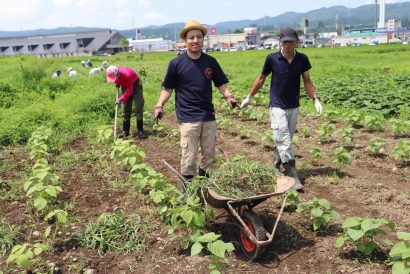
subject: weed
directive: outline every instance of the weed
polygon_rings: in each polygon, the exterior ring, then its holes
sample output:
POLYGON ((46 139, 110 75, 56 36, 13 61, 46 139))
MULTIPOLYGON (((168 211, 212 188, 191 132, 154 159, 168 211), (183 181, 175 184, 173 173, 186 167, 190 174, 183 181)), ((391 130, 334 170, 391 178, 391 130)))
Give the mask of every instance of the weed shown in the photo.
POLYGON ((13 246, 17 241, 17 238, 19 234, 19 230, 15 227, 7 223, 5 219, 1 219, 0 222, 0 257, 4 257, 6 254, 13 246))
POLYGON ((82 245, 87 248, 98 248, 99 255, 104 255, 107 251, 112 251, 124 253, 130 253, 134 251, 145 250, 145 241, 143 235, 149 227, 137 214, 127 217, 121 212, 116 213, 104 213, 99 217, 97 222, 88 224, 83 232, 80 236, 82 245))

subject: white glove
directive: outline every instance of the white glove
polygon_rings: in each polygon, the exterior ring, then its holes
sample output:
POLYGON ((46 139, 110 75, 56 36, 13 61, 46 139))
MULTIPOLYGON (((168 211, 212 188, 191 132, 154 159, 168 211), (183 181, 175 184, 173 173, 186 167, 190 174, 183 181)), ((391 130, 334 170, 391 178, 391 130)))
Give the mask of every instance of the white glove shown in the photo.
POLYGON ((319 114, 321 114, 323 110, 323 108, 321 104, 319 99, 317 97, 314 102, 316 110, 319 114))
POLYGON ((240 108, 244 108, 248 107, 248 106, 250 103, 253 97, 250 95, 248 95, 242 102, 240 108))

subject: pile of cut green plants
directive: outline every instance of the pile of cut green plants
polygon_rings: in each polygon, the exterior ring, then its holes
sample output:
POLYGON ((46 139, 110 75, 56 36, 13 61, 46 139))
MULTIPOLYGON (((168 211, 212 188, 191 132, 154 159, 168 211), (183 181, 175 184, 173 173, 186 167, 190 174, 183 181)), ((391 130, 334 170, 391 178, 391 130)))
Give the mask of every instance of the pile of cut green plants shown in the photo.
POLYGON ((252 161, 242 157, 235 157, 230 161, 224 162, 209 173, 209 178, 199 177, 195 178, 192 183, 196 185, 198 184, 202 187, 211 189, 221 196, 237 199, 245 198, 263 194, 268 194, 275 191, 276 183, 276 178, 272 165, 252 161))

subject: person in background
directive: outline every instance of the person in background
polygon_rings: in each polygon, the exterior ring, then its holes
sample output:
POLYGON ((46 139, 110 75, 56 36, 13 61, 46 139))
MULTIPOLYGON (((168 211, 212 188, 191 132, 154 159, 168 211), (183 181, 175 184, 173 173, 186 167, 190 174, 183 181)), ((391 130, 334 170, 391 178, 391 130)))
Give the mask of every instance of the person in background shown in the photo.
POLYGON ((62 71, 59 69, 57 70, 53 73, 52 78, 55 79, 60 77, 62 71))
POLYGON ((89 77, 96 75, 100 76, 101 78, 102 72, 105 69, 102 67, 95 67, 97 68, 92 68, 89 72, 89 77))
POLYGON ((299 41, 297 32, 293 29, 288 28, 281 31, 280 40, 282 46, 281 51, 275 53, 271 53, 267 56, 261 73, 256 79, 247 98, 242 101, 241 108, 246 108, 250 103, 253 97, 260 89, 263 85, 268 75, 272 73, 270 88, 270 114, 276 150, 275 154, 274 167, 277 175, 283 175, 279 169, 282 163, 285 170, 285 175, 293 177, 295 181, 294 189, 303 191, 303 186, 298 177, 296 170, 295 156, 292 146, 292 139, 295 132, 299 112, 300 86, 300 78, 302 77, 305 89, 314 102, 317 113, 322 113, 322 106, 310 77, 309 71, 312 67, 308 58, 305 54, 296 51, 299 41))
POLYGON ((76 71, 71 67, 69 67, 67 71, 70 77, 75 78, 77 77, 77 71, 76 71))
POLYGON ((116 102, 116 105, 124 104, 123 129, 123 133, 118 137, 123 138, 130 136, 130 122, 131 118, 132 106, 133 100, 135 104, 135 110, 137 122, 137 136, 139 139, 143 139, 147 138, 147 135, 143 128, 143 111, 144 103, 143 92, 143 88, 141 80, 139 76, 132 68, 126 67, 108 66, 106 73, 107 82, 117 84, 117 87, 121 87, 122 91, 122 95, 121 95, 116 102))
POLYGON ((180 143, 182 152, 181 161, 181 174, 188 181, 198 174, 201 176, 208 176, 208 172, 214 167, 215 163, 216 129, 215 112, 212 100, 212 83, 217 87, 220 92, 227 100, 228 104, 232 107, 236 107, 236 102, 232 93, 227 85, 228 80, 222 69, 216 59, 202 52, 205 37, 207 33, 207 29, 196 20, 189 20, 180 33, 180 37, 186 42, 187 51, 170 61, 166 75, 162 84, 163 88, 155 108, 154 114, 154 118, 161 119, 164 114, 164 106, 169 99, 175 88, 176 115, 178 120, 181 138, 180 143), (198 172, 196 164, 199 147, 201 150, 201 161, 198 172))

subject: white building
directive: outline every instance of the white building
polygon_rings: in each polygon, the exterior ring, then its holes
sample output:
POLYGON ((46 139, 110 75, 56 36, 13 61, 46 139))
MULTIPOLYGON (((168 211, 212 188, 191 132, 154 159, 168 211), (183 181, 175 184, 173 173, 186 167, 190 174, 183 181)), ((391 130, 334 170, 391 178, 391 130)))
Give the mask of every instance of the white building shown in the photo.
POLYGON ((0 38, 0 56, 14 56, 23 54, 30 55, 36 55, 40 57, 52 57, 75 56, 86 56, 97 55, 105 53, 110 54, 114 54, 123 51, 123 47, 120 43, 120 39, 126 39, 116 31, 106 29, 106 30, 72 33, 49 35, 27 36, 18 37, 0 38))
POLYGON ((397 19, 389 19, 387 23, 387 27, 388 31, 396 31, 400 29, 401 27, 401 21, 397 19))
POLYGON ((163 40, 163 38, 157 38, 155 39, 148 39, 136 40, 128 39, 129 43, 129 45, 132 49, 134 51, 165 51, 174 50, 175 48, 174 42, 171 40, 163 40))

